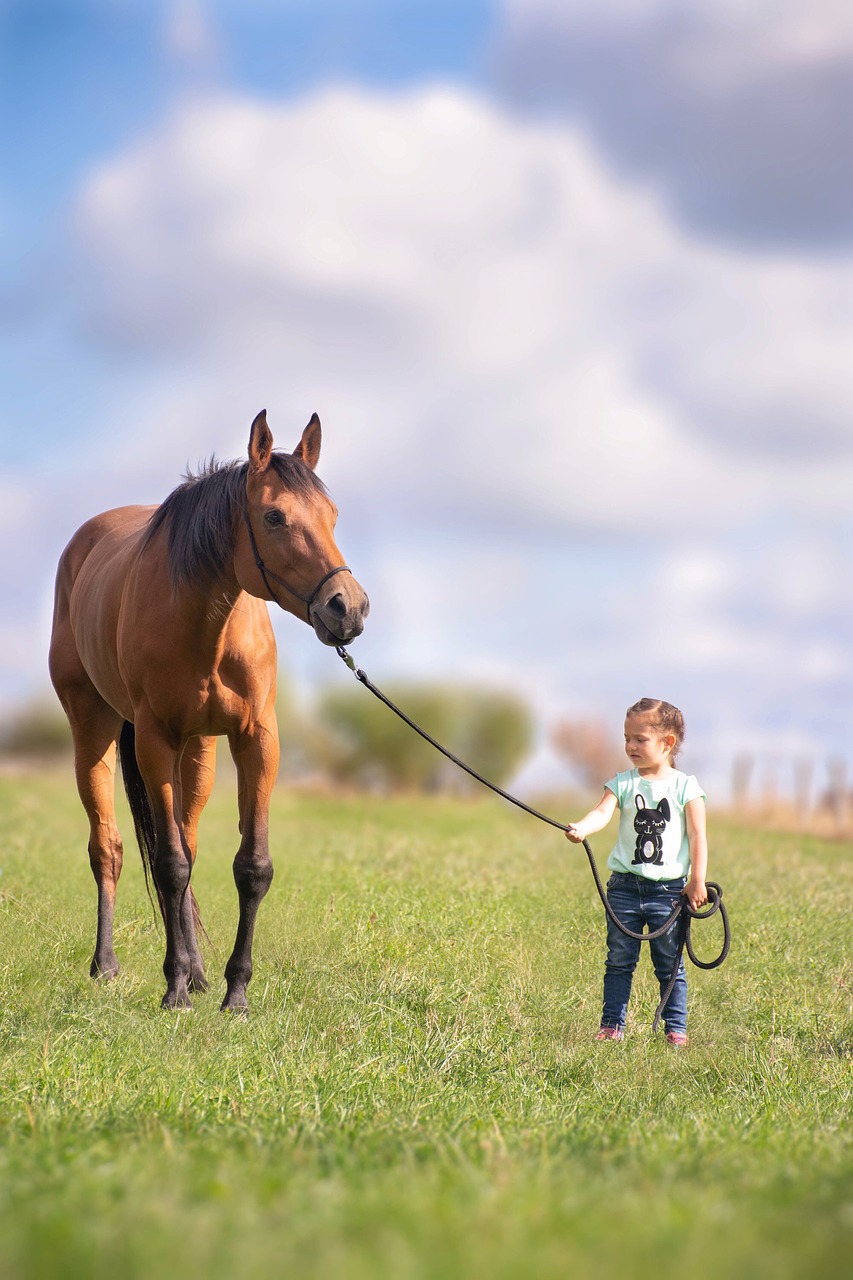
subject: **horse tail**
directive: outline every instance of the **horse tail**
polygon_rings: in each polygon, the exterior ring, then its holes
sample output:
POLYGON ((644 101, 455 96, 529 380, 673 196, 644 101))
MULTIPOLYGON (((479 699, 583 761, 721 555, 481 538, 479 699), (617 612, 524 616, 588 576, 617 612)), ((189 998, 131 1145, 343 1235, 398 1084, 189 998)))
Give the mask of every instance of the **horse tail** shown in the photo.
MULTIPOLYGON (((156 891, 161 915, 165 921, 164 904, 157 885, 154 870, 154 859, 156 843, 156 830, 149 797, 137 761, 135 749, 135 729, 132 722, 124 721, 119 739, 119 755, 124 786, 141 855, 147 893, 153 908, 154 902, 151 889, 152 882, 156 891)), ((194 923, 198 932, 207 937, 193 890, 190 885, 189 889, 194 923)))
MULTIPOLYGON (((155 824, 148 794, 137 762, 135 750, 135 729, 132 722, 124 721, 119 739, 119 756, 124 787, 142 860, 147 894, 153 906, 152 883, 156 886, 154 871, 154 858, 156 842, 155 824)), ((161 914, 163 905, 158 891, 161 914)))

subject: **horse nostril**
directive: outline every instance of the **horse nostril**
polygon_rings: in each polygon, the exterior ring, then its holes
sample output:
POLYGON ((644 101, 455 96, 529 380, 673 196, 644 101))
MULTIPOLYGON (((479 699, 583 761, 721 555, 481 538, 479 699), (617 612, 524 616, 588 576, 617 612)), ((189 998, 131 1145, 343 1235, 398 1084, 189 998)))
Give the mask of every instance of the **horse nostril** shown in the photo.
POLYGON ((347 606, 342 595, 338 592, 328 601, 325 607, 328 611, 339 618, 343 618, 347 612, 347 606))

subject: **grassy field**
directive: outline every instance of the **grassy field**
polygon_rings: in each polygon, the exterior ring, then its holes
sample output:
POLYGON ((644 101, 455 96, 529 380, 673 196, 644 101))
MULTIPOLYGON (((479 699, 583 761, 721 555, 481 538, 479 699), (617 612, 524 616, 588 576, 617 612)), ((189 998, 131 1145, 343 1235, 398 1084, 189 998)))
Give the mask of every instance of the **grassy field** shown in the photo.
MULTIPOLYGON (((724 969, 690 975, 691 1047, 674 1052, 649 1032, 656 997, 644 954, 625 1043, 595 1044, 605 931, 584 857, 554 832, 492 799, 471 803, 275 796, 272 835, 277 877, 260 915, 248 1021, 217 1012, 237 911, 229 864, 236 847, 234 793, 219 786, 205 816, 195 884, 210 938, 212 990, 183 1015, 161 1012, 163 932, 154 924, 126 819, 128 852, 116 919, 121 978, 99 987, 86 977, 94 941, 95 895, 86 857, 84 822, 68 774, 0 780, 0 1276, 5 1280, 47 1276, 318 1277, 549 1277, 833 1278, 849 1273, 853 1245, 851 847, 797 836, 769 835, 712 822, 712 877, 723 883, 735 935, 724 969)), ((719 937, 716 920, 696 929, 699 952, 713 953, 719 937)))

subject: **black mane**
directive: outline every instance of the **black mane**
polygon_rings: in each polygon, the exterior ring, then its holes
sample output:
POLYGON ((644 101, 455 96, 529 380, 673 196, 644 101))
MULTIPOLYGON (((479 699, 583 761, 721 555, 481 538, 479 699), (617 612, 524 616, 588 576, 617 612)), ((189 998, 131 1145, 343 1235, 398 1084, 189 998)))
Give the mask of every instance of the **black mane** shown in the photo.
MULTIPOLYGON (((246 481, 249 461, 223 463, 213 457, 196 473, 188 472, 183 481, 159 506, 150 520, 145 541, 146 545, 160 529, 166 528, 169 571, 173 587, 210 582, 219 577, 233 553, 239 520, 246 503, 246 481)), ((305 498, 326 493, 325 486, 302 460, 286 453, 274 452, 271 456, 270 465, 290 492, 305 498)))

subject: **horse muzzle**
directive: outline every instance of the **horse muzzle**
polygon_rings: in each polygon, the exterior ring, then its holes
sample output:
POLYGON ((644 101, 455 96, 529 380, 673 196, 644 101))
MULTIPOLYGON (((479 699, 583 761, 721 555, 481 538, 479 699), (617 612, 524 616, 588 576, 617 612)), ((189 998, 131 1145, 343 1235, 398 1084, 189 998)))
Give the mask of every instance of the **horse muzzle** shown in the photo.
POLYGON ((369 613, 370 605, 367 595, 355 579, 350 576, 338 586, 333 587, 326 601, 312 603, 309 612, 310 621, 319 640, 329 646, 349 644, 362 633, 365 621, 369 613))

